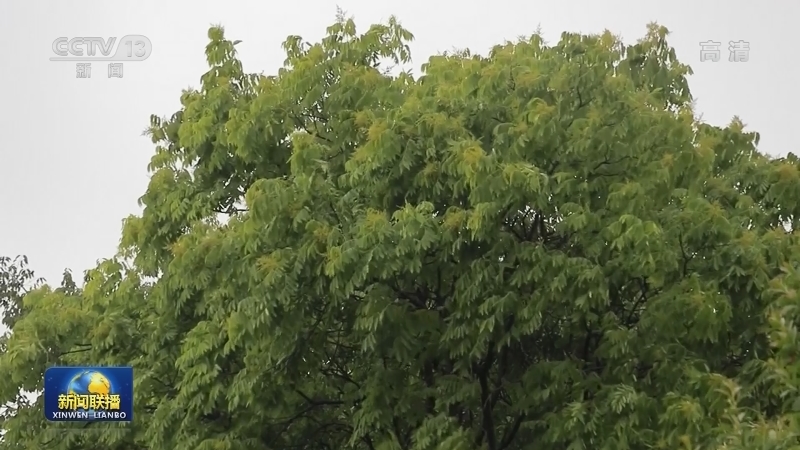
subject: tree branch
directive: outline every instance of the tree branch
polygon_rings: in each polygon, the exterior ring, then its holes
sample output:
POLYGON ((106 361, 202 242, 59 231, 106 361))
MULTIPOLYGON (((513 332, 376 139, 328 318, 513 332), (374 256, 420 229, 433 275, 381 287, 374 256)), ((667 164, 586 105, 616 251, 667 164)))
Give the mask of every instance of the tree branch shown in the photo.
POLYGON ((488 446, 488 450, 498 450, 494 424, 493 412, 491 402, 491 389, 489 386, 488 373, 495 359, 495 354, 494 347, 490 346, 483 363, 478 366, 476 372, 480 386, 481 392, 481 407, 482 413, 481 426, 482 430, 478 437, 478 446, 485 440, 488 446))
POLYGON ((525 417, 524 412, 517 417, 512 425, 507 429, 502 438, 498 450, 503 450, 509 446, 512 441, 519 430, 523 421, 525 417))

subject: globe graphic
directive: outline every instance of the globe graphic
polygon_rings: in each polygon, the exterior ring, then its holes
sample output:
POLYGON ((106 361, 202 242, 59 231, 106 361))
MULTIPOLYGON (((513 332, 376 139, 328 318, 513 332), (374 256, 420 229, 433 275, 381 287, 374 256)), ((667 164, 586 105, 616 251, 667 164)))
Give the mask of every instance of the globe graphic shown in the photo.
MULTIPOLYGON (((83 371, 71 379, 68 386, 68 392, 77 395, 108 395, 112 393, 112 386, 110 382, 102 373, 95 371, 83 371)), ((91 415, 95 414, 93 410, 87 410, 91 415)))

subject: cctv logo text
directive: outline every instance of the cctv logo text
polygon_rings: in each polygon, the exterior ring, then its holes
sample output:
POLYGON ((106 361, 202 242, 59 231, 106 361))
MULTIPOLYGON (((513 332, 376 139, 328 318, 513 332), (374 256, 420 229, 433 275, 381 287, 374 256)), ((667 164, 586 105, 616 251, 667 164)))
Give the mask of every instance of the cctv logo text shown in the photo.
POLYGON ((104 38, 100 37, 59 37, 53 41, 52 50, 57 56, 50 57, 50 61, 81 61, 85 62, 98 61, 110 61, 127 62, 144 61, 152 54, 152 42, 144 35, 126 35, 119 40, 115 37, 104 38))

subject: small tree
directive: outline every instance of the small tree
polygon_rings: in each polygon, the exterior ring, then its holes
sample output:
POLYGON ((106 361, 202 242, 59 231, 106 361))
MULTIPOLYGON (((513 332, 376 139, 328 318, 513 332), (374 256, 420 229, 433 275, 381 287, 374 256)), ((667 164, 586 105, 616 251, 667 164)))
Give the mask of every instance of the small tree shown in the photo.
MULTIPOLYGON (((42 281, 35 279, 34 273, 29 267, 27 257, 19 255, 15 258, 0 255, 0 319, 0 354, 6 353, 11 329, 24 314, 23 297, 30 290, 42 281)), ((2 396, 0 402, 0 443, 4 438, 6 421, 15 415, 19 409, 29 406, 28 398, 17 388, 16 392, 10 391, 2 396)), ((0 381, 0 387, 5 382, 10 380, 0 381)), ((14 383, 8 383, 13 388, 14 383)))

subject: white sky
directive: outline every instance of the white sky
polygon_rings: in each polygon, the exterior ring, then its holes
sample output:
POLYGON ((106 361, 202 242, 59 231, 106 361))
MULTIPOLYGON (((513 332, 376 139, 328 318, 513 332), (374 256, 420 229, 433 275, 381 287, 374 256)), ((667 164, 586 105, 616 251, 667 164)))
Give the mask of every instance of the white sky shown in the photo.
MULTIPOLYGON (((181 88, 198 85, 199 77, 206 69, 203 53, 208 25, 223 24, 229 38, 243 40, 239 47, 246 71, 274 73, 285 58, 280 45, 289 33, 316 40, 334 19, 337 2, 317 0, 297 2, 174 0, 123 2, 92 0, 4 0, 0 2, 0 35, 6 56, 0 59, 0 82, 3 92, 0 126, 0 255, 27 254, 37 274, 57 283, 65 266, 78 274, 94 265, 97 259, 112 256, 119 241, 122 218, 138 211, 137 198, 144 193, 148 181, 146 167, 154 148, 142 134, 150 114, 167 115, 176 111, 181 88), (119 38, 132 33, 148 36, 155 50, 147 61, 124 64, 124 79, 107 78, 105 63, 94 63, 91 79, 76 79, 74 62, 50 62, 52 42, 58 37, 94 36, 119 38)), ((503 40, 531 34, 540 24, 547 39, 554 42, 562 31, 598 32, 608 28, 630 42, 644 34, 646 24, 653 20, 670 28, 678 56, 696 70, 690 84, 706 121, 725 125, 734 114, 762 133, 762 149, 775 155, 795 151, 792 127, 798 122, 797 49, 793 28, 800 15, 800 3, 784 0, 753 2, 734 0, 726 3, 689 1, 570 1, 504 0, 465 2, 408 0, 401 2, 339 0, 338 5, 354 17, 361 30, 394 14, 417 37, 412 47, 416 67, 434 53, 458 47, 483 52, 503 40), (750 62, 727 62, 727 42, 745 40, 751 44, 750 62), (700 63, 700 41, 722 41, 722 61, 700 63)))

